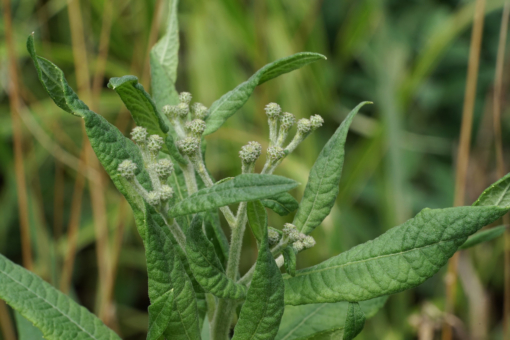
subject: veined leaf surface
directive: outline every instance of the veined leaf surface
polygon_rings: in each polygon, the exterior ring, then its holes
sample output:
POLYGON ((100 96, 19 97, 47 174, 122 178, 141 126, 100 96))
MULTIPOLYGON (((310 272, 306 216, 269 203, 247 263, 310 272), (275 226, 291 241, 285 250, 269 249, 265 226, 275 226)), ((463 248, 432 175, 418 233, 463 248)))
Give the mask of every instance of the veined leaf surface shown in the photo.
POLYGON ((506 207, 510 206, 510 173, 499 180, 487 188, 473 204, 475 206, 497 206, 506 207))
POLYGON ((345 324, 345 328, 343 336, 343 340, 351 340, 355 338, 362 330, 364 326, 365 322, 365 316, 358 302, 349 302, 347 314, 345 324))
POLYGON ((260 200, 254 200, 256 201, 251 201, 247 203, 247 211, 248 221, 252 231, 257 241, 257 242, 261 242, 264 236, 267 232, 268 224, 268 218, 267 213, 263 205, 260 200))
POLYGON ((277 213, 277 214, 281 216, 285 216, 299 208, 299 204, 295 198, 290 194, 286 192, 267 198, 261 200, 261 202, 265 207, 270 209, 277 213))

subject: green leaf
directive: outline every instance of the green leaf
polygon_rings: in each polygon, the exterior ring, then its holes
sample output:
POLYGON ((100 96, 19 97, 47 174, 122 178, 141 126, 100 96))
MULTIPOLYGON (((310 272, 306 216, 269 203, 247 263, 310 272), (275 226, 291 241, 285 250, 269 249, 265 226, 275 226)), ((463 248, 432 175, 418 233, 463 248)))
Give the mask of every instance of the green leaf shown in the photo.
POLYGON ((126 75, 127 76, 111 78, 108 84, 108 88, 115 90, 130 112, 136 124, 147 129, 149 135, 155 134, 165 138, 166 134, 169 130, 154 102, 148 93, 144 89, 142 85, 138 83, 138 79, 136 76, 126 75))
POLYGON ((473 204, 475 206, 493 206, 510 207, 510 173, 499 180, 487 188, 473 204))
MULTIPOLYGON (((327 336, 336 335, 330 339, 341 339, 343 335, 348 310, 349 302, 344 301, 335 303, 310 304, 297 306, 286 306, 276 340, 318 339, 325 339, 327 336)), ((360 302, 361 308, 367 318, 374 316, 385 303, 388 297, 383 296, 374 299, 360 302)))
POLYGON ((355 115, 361 107, 371 102, 362 102, 351 111, 324 147, 318 157, 310 172, 307 184, 298 210, 295 216, 293 224, 303 233, 308 234, 314 230, 329 214, 336 200, 339 190, 339 185, 345 154, 344 148, 349 127, 355 115))
MULTIPOLYGON (((168 326, 165 331, 165 336, 175 339, 200 339, 199 323, 197 306, 194 289, 191 281, 187 274, 176 247, 166 231, 166 227, 162 226, 159 216, 154 212, 153 208, 147 205, 146 208, 146 228, 147 234, 145 240, 146 255, 149 284, 149 297, 152 303, 156 303, 160 297, 173 290, 173 305, 171 309, 171 314, 168 326)), ((154 311, 158 311, 157 306, 154 311)))
POLYGON ((207 211, 204 221, 204 229, 206 236, 210 242, 214 245, 215 251, 223 267, 226 268, 228 258, 229 250, 229 245, 228 240, 221 226, 219 218, 217 211, 207 211))
POLYGON ((202 189, 188 197, 188 198, 178 203, 170 209, 169 215, 173 217, 205 211, 211 210, 227 205, 244 201, 249 201, 273 196, 279 193, 287 191, 299 185, 299 183, 284 177, 273 175, 249 174, 242 174, 228 181, 214 185, 211 187, 202 189))
POLYGON ((285 276, 285 304, 296 305, 311 303, 346 301, 357 302, 395 293, 412 288, 422 283, 438 271, 467 239, 470 235, 504 215, 509 209, 491 206, 476 207, 471 206, 442 209, 425 209, 413 218, 373 240, 357 246, 315 266, 297 271, 295 277, 285 276))
POLYGON ((256 201, 251 201, 247 203, 247 213, 249 224, 254 235, 258 243, 260 243, 267 232, 268 224, 268 217, 265 209, 263 205, 260 200, 254 200, 256 201))
POLYGON ((42 332, 29 321, 20 314, 19 312, 15 311, 14 316, 15 314, 16 325, 18 333, 18 340, 42 340, 43 336, 42 332))
POLYGON ((204 218, 203 214, 196 214, 187 233, 186 242, 186 251, 191 269, 195 278, 198 282, 205 290, 220 298, 227 298, 236 300, 244 298, 247 290, 245 286, 237 283, 227 277, 224 272, 223 267, 215 252, 214 246, 205 236, 203 230, 203 224, 204 218))
POLYGON ((175 84, 177 77, 178 55, 179 46, 178 17, 178 0, 172 0, 170 3, 168 21, 165 35, 155 44, 150 53, 151 75, 152 94, 159 110, 166 105, 174 105, 178 103, 178 94, 175 88, 175 84))
POLYGON ((466 249, 477 245, 481 243, 490 241, 502 235, 506 228, 505 224, 500 226, 495 227, 485 230, 481 231, 469 237, 459 248, 459 250, 466 249))
POLYGON ((317 60, 323 60, 327 58, 319 53, 306 52, 302 52, 277 60, 272 63, 266 65, 259 70, 246 81, 242 83, 213 103, 206 118, 207 122, 207 126, 204 135, 210 134, 214 132, 230 117, 238 111, 247 101, 253 92, 256 86, 260 85, 269 80, 302 67, 317 60))
POLYGON ((294 277, 296 272, 296 260, 297 262, 296 256, 296 252, 293 247, 289 245, 283 251, 284 260, 284 264, 286 271, 290 276, 294 277))
POLYGON ((365 316, 358 302, 349 302, 347 315, 345 323, 345 328, 343 338, 343 340, 352 340, 363 330, 365 322, 365 316))
POLYGON ((281 216, 285 216, 299 208, 299 204, 293 196, 286 192, 283 193, 279 194, 272 197, 261 200, 261 203, 266 207, 272 210, 281 216))
POLYGON ((259 246, 259 250, 255 270, 252 281, 247 294, 246 300, 241 309, 238 322, 234 330, 234 335, 232 340, 242 340, 247 339, 254 340, 258 339, 263 340, 270 340, 274 339, 277 333, 284 310, 284 289, 283 280, 279 269, 275 262, 268 243, 267 227, 259 246))
POLYGON ((147 336, 147 340, 158 340, 163 334, 167 328, 168 324, 170 321, 173 307, 174 303, 174 294, 173 289, 156 299, 148 308, 149 316, 149 327, 147 336))
POLYGON ((95 316, 86 309, 80 306, 71 299, 34 274, 15 264, 0 254, 0 298, 41 330, 45 339, 52 340, 70 339, 83 340, 87 339, 106 340, 120 339, 114 332, 107 327, 95 316))

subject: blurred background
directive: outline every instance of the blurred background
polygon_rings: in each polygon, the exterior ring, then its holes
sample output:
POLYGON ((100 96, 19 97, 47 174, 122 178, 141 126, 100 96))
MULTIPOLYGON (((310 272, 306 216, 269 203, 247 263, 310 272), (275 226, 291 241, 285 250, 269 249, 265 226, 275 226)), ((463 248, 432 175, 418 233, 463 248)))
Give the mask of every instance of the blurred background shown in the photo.
MULTIPOLYGON (((309 171, 321 149, 349 111, 360 101, 371 100, 375 105, 364 107, 353 122, 346 146, 346 158, 338 199, 330 216, 312 233, 319 245, 298 255, 298 267, 307 267, 375 237, 410 218, 422 209, 453 206, 458 146, 470 147, 465 194, 459 197, 469 206, 490 183, 498 179, 493 97, 496 73, 502 81, 501 119, 503 159, 510 160, 510 117, 506 97, 510 74, 496 69, 498 45, 503 65, 508 62, 499 42, 504 0, 181 0, 179 11, 181 45, 177 90, 192 92, 194 99, 208 106, 268 62, 301 51, 320 52, 329 58, 259 86, 247 104, 218 131, 208 137, 207 164, 216 179, 240 174, 239 148, 252 139, 267 146, 268 129, 263 108, 270 101, 301 118, 320 113, 327 122, 284 161, 276 173, 304 183, 292 193, 300 200, 309 171), (472 73, 471 84, 477 80, 475 91, 465 96, 470 47, 479 58, 479 75, 472 73), (474 101, 472 137, 459 144, 462 115, 469 121, 469 104, 474 101), (472 36, 474 12, 478 12, 479 39, 472 36)), ((84 101, 127 135, 133 126, 132 119, 115 92, 106 88, 109 77, 135 74, 150 92, 149 49, 164 31, 168 2, 164 0, 2 0, 0 31, 0 249, 0 253, 27 267, 96 313, 126 339, 145 339, 148 321, 147 279, 143 246, 129 208, 84 143, 81 120, 59 109, 44 91, 24 45, 29 34, 34 31, 38 54, 55 62, 84 101)), ((383 310, 368 321, 359 339, 432 339, 439 339, 444 319, 454 327, 454 339, 503 339, 504 242, 502 238, 476 247, 460 256, 454 314, 444 314, 446 268, 416 289, 391 296, 383 310)), ((241 271, 246 271, 256 259, 256 246, 252 235, 247 231, 241 271)), ((0 339, 9 340, 10 312, 0 303, 0 339)), ((293 218, 270 213, 270 225, 280 228, 293 218)), ((476 71, 476 60, 470 59, 476 71)))

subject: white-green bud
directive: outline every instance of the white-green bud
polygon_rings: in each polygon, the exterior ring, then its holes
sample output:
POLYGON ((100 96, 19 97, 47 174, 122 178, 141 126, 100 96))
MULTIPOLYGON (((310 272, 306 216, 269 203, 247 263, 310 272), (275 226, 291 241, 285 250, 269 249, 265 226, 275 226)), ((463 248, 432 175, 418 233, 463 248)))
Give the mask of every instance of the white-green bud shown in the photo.
POLYGON ((176 114, 176 106, 170 105, 164 105, 162 109, 163 112, 166 116, 171 117, 176 114))
POLYGON ((267 154, 270 160, 277 161, 279 160, 285 156, 285 152, 284 149, 279 146, 272 146, 267 149, 267 154))
POLYGON ((177 145, 180 151, 185 155, 190 156, 196 153, 196 152, 199 148, 200 144, 200 140, 198 138, 194 137, 186 137, 178 142, 177 145))
POLYGON ((257 160, 261 153, 262 148, 261 144, 255 141, 251 141, 247 143, 249 144, 243 146, 240 151, 239 154, 240 157, 244 163, 253 163, 257 160))
POLYGON ((280 118, 280 128, 286 131, 287 131, 294 125, 295 121, 295 117, 293 114, 286 112, 282 114, 280 118))
POLYGON ((198 119, 202 119, 202 120, 206 117, 207 113, 207 108, 206 106, 202 104, 197 102, 192 105, 192 111, 194 115, 194 117, 198 119))
POLYGON ((268 241, 270 246, 276 245, 280 240, 281 236, 280 234, 275 228, 269 227, 268 230, 268 241))
POLYGON ((288 234, 289 239, 291 242, 300 241, 302 240, 301 233, 296 229, 288 234))
POLYGON ((306 249, 313 247, 316 243, 316 242, 313 237, 309 236, 305 236, 302 242, 305 248, 308 248, 306 249))
POLYGON ((170 159, 160 159, 155 165, 155 169, 154 169, 159 178, 163 180, 164 182, 170 176, 174 169, 173 163, 172 163, 170 159))
POLYGON ((296 252, 298 252, 302 251, 305 247, 302 241, 297 241, 293 243, 292 246, 296 252))
POLYGON ((323 118, 319 115, 314 115, 310 117, 310 123, 312 130, 314 130, 322 126, 324 122, 323 118))
POLYGON ((148 140, 147 147, 151 152, 156 154, 157 153, 160 151, 164 143, 164 141, 162 137, 158 135, 151 135, 148 140))
POLYGON ((274 119, 276 120, 280 115, 281 111, 281 107, 276 103, 270 103, 266 105, 265 109, 266 115, 267 115, 269 119, 274 119))
POLYGON ((310 120, 306 119, 302 118, 304 119, 300 119, 297 124, 297 128, 298 132, 302 134, 306 134, 310 132, 312 127, 310 120))
POLYGON ((192 135, 196 137, 200 137, 203 133, 205 131, 206 125, 205 121, 204 121, 200 119, 193 119, 195 120, 186 123, 185 127, 192 135))
POLYGON ((121 175, 122 176, 127 179, 131 179, 134 178, 136 169, 137 169, 137 165, 132 161, 127 159, 127 160, 122 161, 119 165, 117 170, 121 175))
POLYGON ((138 126, 133 129, 131 133, 132 139, 135 143, 140 144, 140 145, 145 143, 147 139, 147 135, 148 135, 146 128, 138 126))
POLYGON ((189 104, 185 103, 181 103, 176 106, 175 107, 175 113, 178 117, 182 118, 186 118, 189 112, 189 104))
POLYGON ((181 92, 179 95, 179 100, 182 104, 183 103, 189 104, 191 101, 192 97, 191 93, 187 92, 181 92))
POLYGON ((161 189, 160 190, 160 196, 161 200, 166 201, 168 201, 173 195, 173 188, 168 185, 162 185, 161 189))
POLYGON ((160 204, 161 196, 159 192, 155 191, 152 191, 148 193, 146 199, 148 204, 153 205, 151 206, 156 206, 160 204))
POLYGON ((296 231, 298 231, 297 230, 296 226, 290 223, 285 223, 282 232, 283 230, 284 235, 289 236, 291 232, 296 231))

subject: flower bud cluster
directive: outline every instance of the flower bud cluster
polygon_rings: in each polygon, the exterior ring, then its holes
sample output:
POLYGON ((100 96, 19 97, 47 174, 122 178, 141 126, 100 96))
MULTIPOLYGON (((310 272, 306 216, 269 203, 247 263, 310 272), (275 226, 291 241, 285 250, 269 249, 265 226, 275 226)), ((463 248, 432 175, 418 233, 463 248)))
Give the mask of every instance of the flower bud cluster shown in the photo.
POLYGON ((241 149, 239 153, 240 158, 242 159, 243 163, 247 163, 249 164, 253 163, 257 160, 261 153, 262 147, 258 142, 254 141, 250 141, 247 145, 244 145, 241 149))
POLYGON ((280 233, 277 229, 270 227, 268 229, 268 241, 270 246, 274 246, 275 245, 279 242, 281 238, 281 234, 280 233))
POLYGON ((157 156, 162 147, 164 143, 164 141, 162 137, 158 135, 152 135, 148 137, 147 148, 150 151, 153 156, 157 156))
POLYGON ((297 252, 313 247, 316 243, 313 237, 310 236, 303 233, 300 233, 294 225, 286 222, 283 229, 283 233, 289 240, 292 244, 293 247, 297 252))
POLYGON ((136 169, 137 171, 137 165, 132 161, 127 159, 123 161, 119 164, 118 169, 117 169, 121 176, 127 178, 125 179, 130 179, 134 178, 135 174, 136 169))
POLYGON ((207 113, 207 107, 204 105, 200 103, 197 102, 192 105, 192 113, 194 117, 194 118, 198 119, 202 119, 202 120, 206 117, 207 113))
POLYGON ((199 149, 200 145, 200 141, 198 138, 194 137, 185 137, 185 138, 181 140, 177 143, 177 147, 178 147, 180 152, 185 155, 188 156, 192 156, 196 154, 196 153, 199 149))
POLYGON ((281 111, 282 111, 280 106, 276 103, 270 103, 266 105, 265 110, 268 119, 272 120, 276 120, 279 118, 281 111))
POLYGON ((200 138, 205 130, 206 126, 206 122, 200 119, 195 119, 192 121, 190 121, 186 123, 185 127, 189 134, 194 137, 200 138))
POLYGON ((279 146, 269 146, 267 150, 267 155, 269 159, 273 161, 277 161, 281 159, 285 156, 285 152, 283 148, 279 146))

